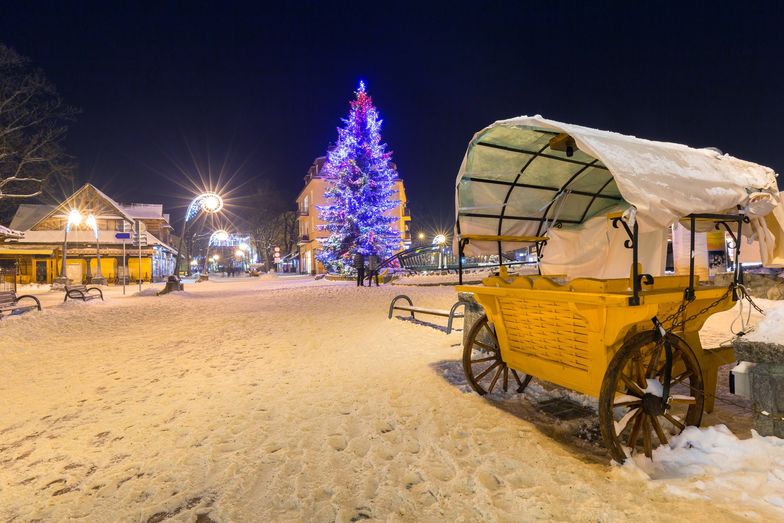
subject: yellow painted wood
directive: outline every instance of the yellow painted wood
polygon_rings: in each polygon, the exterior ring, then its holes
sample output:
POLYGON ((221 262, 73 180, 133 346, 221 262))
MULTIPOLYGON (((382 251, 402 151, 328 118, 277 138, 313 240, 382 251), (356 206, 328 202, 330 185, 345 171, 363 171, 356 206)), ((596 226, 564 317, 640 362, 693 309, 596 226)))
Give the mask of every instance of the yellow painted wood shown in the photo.
POLYGON ((4 248, 0 248, 0 254, 7 255, 51 255, 53 251, 50 249, 26 249, 4 248))
POLYGON ((141 278, 144 281, 150 281, 152 273, 152 261, 150 257, 146 258, 142 257, 141 262, 141 270, 140 272, 139 259, 136 257, 130 257, 127 259, 128 269, 131 280, 137 280, 141 278))
MULTIPOLYGON (((479 286, 457 286, 456 291, 473 293, 478 303, 484 307, 490 321, 495 325, 503 360, 513 369, 597 398, 608 364, 627 337, 654 328, 650 318, 657 316, 662 322, 681 305, 688 278, 677 276, 658 277, 640 293, 641 305, 635 306, 627 305, 631 292, 629 278, 604 280, 584 278, 561 284, 551 278, 523 276, 515 278, 489 277, 479 286)), ((715 393, 717 367, 726 357, 706 355, 699 341, 699 332, 709 315, 731 308, 734 304, 730 295, 718 305, 674 331, 688 343, 697 356, 703 369, 706 392, 715 393)), ((687 305, 684 315, 689 318, 725 294, 728 290, 723 287, 697 287, 695 300, 687 305)), ((706 401, 706 408, 713 406, 706 401)))

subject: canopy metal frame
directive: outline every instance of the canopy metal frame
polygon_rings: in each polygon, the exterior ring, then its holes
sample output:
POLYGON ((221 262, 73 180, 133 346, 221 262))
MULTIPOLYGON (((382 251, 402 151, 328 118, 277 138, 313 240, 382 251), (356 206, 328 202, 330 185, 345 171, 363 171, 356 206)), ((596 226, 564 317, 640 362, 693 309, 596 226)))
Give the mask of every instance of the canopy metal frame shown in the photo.
MULTIPOLYGON (((513 181, 497 180, 479 177, 465 176, 461 180, 478 183, 508 186, 509 188, 502 203, 500 213, 472 212, 459 211, 456 226, 456 230, 460 236, 460 217, 498 219, 497 236, 502 237, 504 220, 513 220, 538 222, 536 237, 545 234, 544 226, 551 218, 549 214, 555 202, 561 197, 566 197, 570 194, 591 197, 579 220, 554 217, 552 226, 559 228, 564 224, 578 225, 584 222, 590 209, 597 199, 608 199, 620 202, 624 201, 622 197, 608 194, 602 194, 614 179, 608 168, 595 159, 587 162, 549 154, 545 152, 551 146, 549 141, 537 151, 534 151, 479 141, 474 145, 498 149, 531 156, 522 167, 513 181), (582 166, 564 183, 560 187, 526 183, 520 181, 534 161, 541 157, 582 166), (532 216, 506 215, 506 209, 515 188, 521 188, 548 191, 555 193, 540 217, 532 216), (590 168, 606 170, 609 177, 596 192, 569 189, 569 186, 590 168)), ((463 249, 468 242, 459 243, 459 262, 462 266, 463 249)), ((500 264, 503 252, 502 241, 497 241, 498 255, 500 264)), ((537 243, 537 254, 540 259, 545 242, 537 243)), ((540 129, 536 130, 542 134, 557 135, 561 133, 540 129)), ((462 269, 459 275, 462 283, 462 269)), ((457 188, 459 202, 459 184, 457 188)))

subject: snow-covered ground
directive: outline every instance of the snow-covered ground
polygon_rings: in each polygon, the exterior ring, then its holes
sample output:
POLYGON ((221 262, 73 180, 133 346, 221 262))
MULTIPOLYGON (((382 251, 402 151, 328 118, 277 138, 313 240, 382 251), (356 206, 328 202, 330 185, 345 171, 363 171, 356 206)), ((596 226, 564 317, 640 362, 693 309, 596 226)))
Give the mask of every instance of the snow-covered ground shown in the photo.
MULTIPOLYGON (((352 521, 362 520, 455 521, 570 520, 583 521, 782 520, 784 510, 770 489, 779 487, 784 466, 781 443, 753 438, 734 443, 718 428, 683 436, 703 443, 662 450, 662 463, 613 467, 597 440, 593 415, 573 422, 562 422, 535 407, 543 399, 567 396, 589 407, 593 402, 535 382, 527 395, 502 394, 489 401, 469 391, 459 366, 461 331, 448 335, 435 325, 386 318, 389 301, 402 287, 358 288, 352 283, 283 276, 277 279, 215 279, 167 296, 121 295, 118 288, 109 289, 106 302, 61 303, 62 294, 38 289, 47 310, 0 320, 0 521, 88 521, 352 521), (731 467, 723 456, 728 447, 735 462, 731 467), (736 450, 748 440, 745 455, 736 450)), ((419 306, 446 308, 456 299, 451 286, 404 288, 419 306)), ((732 312, 712 317, 704 332, 711 342, 727 339, 732 312)))

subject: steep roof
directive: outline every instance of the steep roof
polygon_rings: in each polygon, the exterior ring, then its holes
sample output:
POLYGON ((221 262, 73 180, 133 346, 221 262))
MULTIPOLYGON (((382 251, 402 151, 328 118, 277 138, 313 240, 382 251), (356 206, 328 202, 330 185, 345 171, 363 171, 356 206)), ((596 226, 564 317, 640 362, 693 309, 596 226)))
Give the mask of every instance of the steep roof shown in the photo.
POLYGON ((31 228, 55 209, 55 205, 39 204, 21 204, 17 209, 10 224, 11 228, 23 231, 31 228))
MULTIPOLYGON (((71 209, 84 207, 84 202, 96 197, 104 202, 104 211, 108 210, 116 213, 123 218, 130 222, 134 221, 133 217, 128 214, 118 203, 91 184, 87 183, 44 216, 32 225, 31 229, 45 220, 58 215, 63 216, 67 216, 71 209)), ((103 214, 97 209, 93 209, 97 215, 103 214)))

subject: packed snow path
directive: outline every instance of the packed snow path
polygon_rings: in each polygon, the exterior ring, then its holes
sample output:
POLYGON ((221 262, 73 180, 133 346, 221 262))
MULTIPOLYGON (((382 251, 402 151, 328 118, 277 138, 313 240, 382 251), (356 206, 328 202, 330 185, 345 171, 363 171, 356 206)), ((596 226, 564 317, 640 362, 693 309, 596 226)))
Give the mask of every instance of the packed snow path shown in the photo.
MULTIPOLYGON (((107 302, 71 303, 0 322, 0 521, 222 521, 333 521, 380 520, 507 521, 511 520, 654 521, 762 519, 773 515, 719 499, 685 499, 633 474, 625 474, 599 454, 565 443, 525 417, 524 400, 516 400, 520 408, 503 408, 466 390, 459 365, 461 334, 386 318, 387 304, 400 287, 356 288, 350 284, 304 279, 244 280, 188 285, 187 292, 164 296, 108 297, 107 302)), ((409 288, 418 305, 445 308, 456 299, 451 287, 409 288)))

